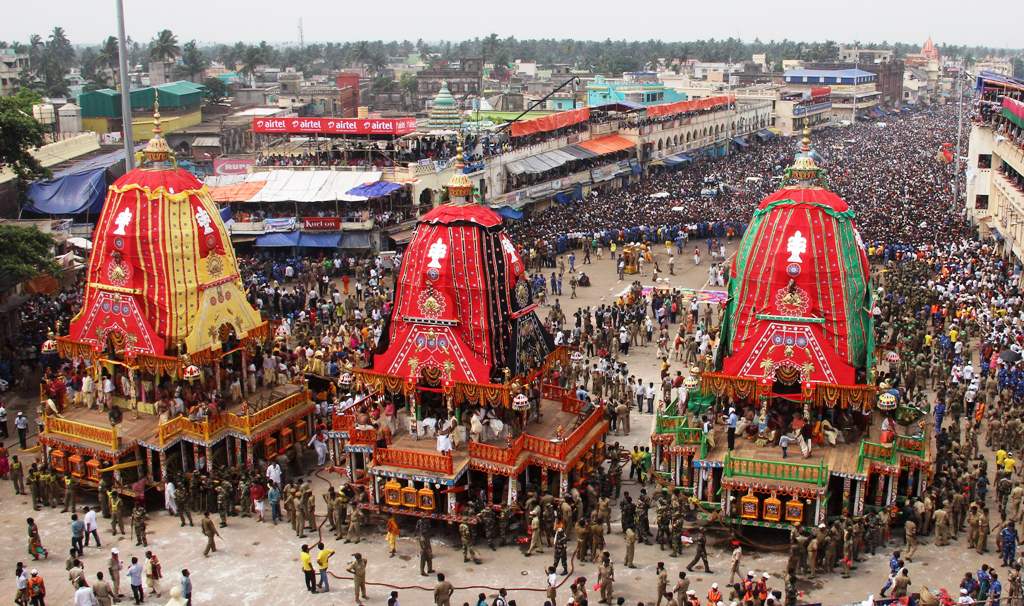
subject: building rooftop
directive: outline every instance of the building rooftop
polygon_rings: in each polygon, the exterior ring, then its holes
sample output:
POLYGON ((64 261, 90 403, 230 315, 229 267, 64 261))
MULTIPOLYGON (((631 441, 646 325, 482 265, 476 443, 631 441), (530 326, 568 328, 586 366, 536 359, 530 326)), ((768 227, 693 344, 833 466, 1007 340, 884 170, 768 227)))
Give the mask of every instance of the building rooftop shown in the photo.
POLYGON ((793 77, 827 77, 846 78, 875 77, 875 74, 861 69, 852 68, 850 69, 826 70, 820 69, 801 69, 789 70, 784 73, 784 77, 788 78, 793 77))

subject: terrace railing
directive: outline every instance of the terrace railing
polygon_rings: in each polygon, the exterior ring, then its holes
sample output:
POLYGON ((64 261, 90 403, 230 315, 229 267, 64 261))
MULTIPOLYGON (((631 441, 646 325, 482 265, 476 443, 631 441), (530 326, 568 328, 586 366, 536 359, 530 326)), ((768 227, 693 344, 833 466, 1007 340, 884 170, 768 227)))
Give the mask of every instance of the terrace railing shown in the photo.
POLYGON ((765 480, 790 481, 812 484, 822 488, 827 484, 829 471, 823 460, 816 464, 795 463, 780 461, 771 461, 748 458, 734 457, 731 453, 727 453, 723 464, 725 477, 747 477, 765 480))

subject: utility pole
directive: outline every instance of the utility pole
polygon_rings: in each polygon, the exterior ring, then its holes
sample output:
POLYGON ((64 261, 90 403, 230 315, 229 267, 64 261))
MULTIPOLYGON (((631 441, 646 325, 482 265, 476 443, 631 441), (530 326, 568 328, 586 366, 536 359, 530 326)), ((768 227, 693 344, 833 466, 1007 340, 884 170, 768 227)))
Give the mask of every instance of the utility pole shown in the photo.
POLYGON ((115 0, 117 14, 119 67, 121 74, 121 100, 123 145, 125 152, 125 166, 127 172, 135 167, 134 151, 134 142, 132 132, 132 120, 128 64, 128 53, 125 30, 123 0, 115 0))

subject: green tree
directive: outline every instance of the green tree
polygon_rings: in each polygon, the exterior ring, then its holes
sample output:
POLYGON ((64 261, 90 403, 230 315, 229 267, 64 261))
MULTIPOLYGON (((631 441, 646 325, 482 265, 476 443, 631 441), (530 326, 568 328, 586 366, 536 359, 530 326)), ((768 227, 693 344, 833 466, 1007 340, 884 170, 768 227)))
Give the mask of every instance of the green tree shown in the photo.
POLYGON ((173 61, 180 53, 180 49, 177 37, 168 29, 164 29, 158 33, 157 37, 151 42, 149 51, 151 60, 160 61, 173 61))
POLYGON ((81 53, 80 58, 82 66, 81 74, 86 81, 85 86, 92 90, 109 87, 108 74, 102 58, 98 50, 92 47, 87 47, 81 53))
POLYGON ((195 81, 196 76, 201 73, 208 67, 209 63, 204 53, 198 48, 195 40, 191 40, 185 44, 182 50, 182 63, 181 72, 186 75, 190 81, 195 81))
POLYGON ((205 79, 203 83, 206 88, 206 97, 209 102, 215 104, 219 103, 227 97, 229 92, 226 84, 220 78, 210 77, 205 79))
POLYGON ((1024 78, 1024 60, 1020 57, 1013 57, 1011 60, 1012 67, 1013 77, 1019 79, 1024 78))
POLYGON ((264 60, 260 47, 254 46, 247 46, 244 50, 240 59, 241 66, 240 73, 247 76, 250 85, 254 85, 254 74, 258 67, 263 64, 264 60))
POLYGON ((45 50, 45 42, 39 34, 32 34, 29 40, 28 50, 30 69, 36 69, 42 60, 42 56, 45 50))
POLYGON ((21 282, 45 273, 56 273, 59 269, 54 259, 53 253, 54 241, 52 236, 32 227, 25 227, 10 225, 0 225, 0 241, 4 241, 4 246, 0 247, 0 289, 6 290, 21 282))
POLYGON ((65 72, 69 69, 74 66, 75 58, 75 52, 63 28, 58 26, 53 29, 46 44, 46 52, 55 63, 65 72))
POLYGON ((405 93, 413 97, 416 95, 418 88, 418 81, 416 76, 411 73, 403 73, 399 82, 399 88, 405 93))
POLYGON ((113 86, 116 90, 119 86, 118 82, 119 70, 119 48, 117 39, 110 35, 100 46, 98 52, 98 60, 102 67, 109 70, 113 76, 113 86))
POLYGON ((39 162, 30 152, 44 144, 44 127, 32 117, 32 105, 41 101, 40 97, 32 91, 22 88, 14 95, 0 98, 0 167, 9 168, 16 176, 19 194, 22 198, 28 182, 48 175, 49 171, 41 166, 39 162))

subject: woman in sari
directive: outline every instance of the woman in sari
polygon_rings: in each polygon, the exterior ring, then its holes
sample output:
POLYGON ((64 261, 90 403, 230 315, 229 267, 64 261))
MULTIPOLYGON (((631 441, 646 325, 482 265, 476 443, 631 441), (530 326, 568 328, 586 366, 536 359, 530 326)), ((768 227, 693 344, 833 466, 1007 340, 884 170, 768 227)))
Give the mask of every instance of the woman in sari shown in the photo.
POLYGON ((39 532, 37 526, 32 518, 27 518, 28 550, 33 559, 37 560, 41 557, 48 558, 48 551, 42 546, 39 532))
POLYGON ((10 471, 9 455, 8 451, 4 445, 0 442, 0 479, 7 479, 10 471))

